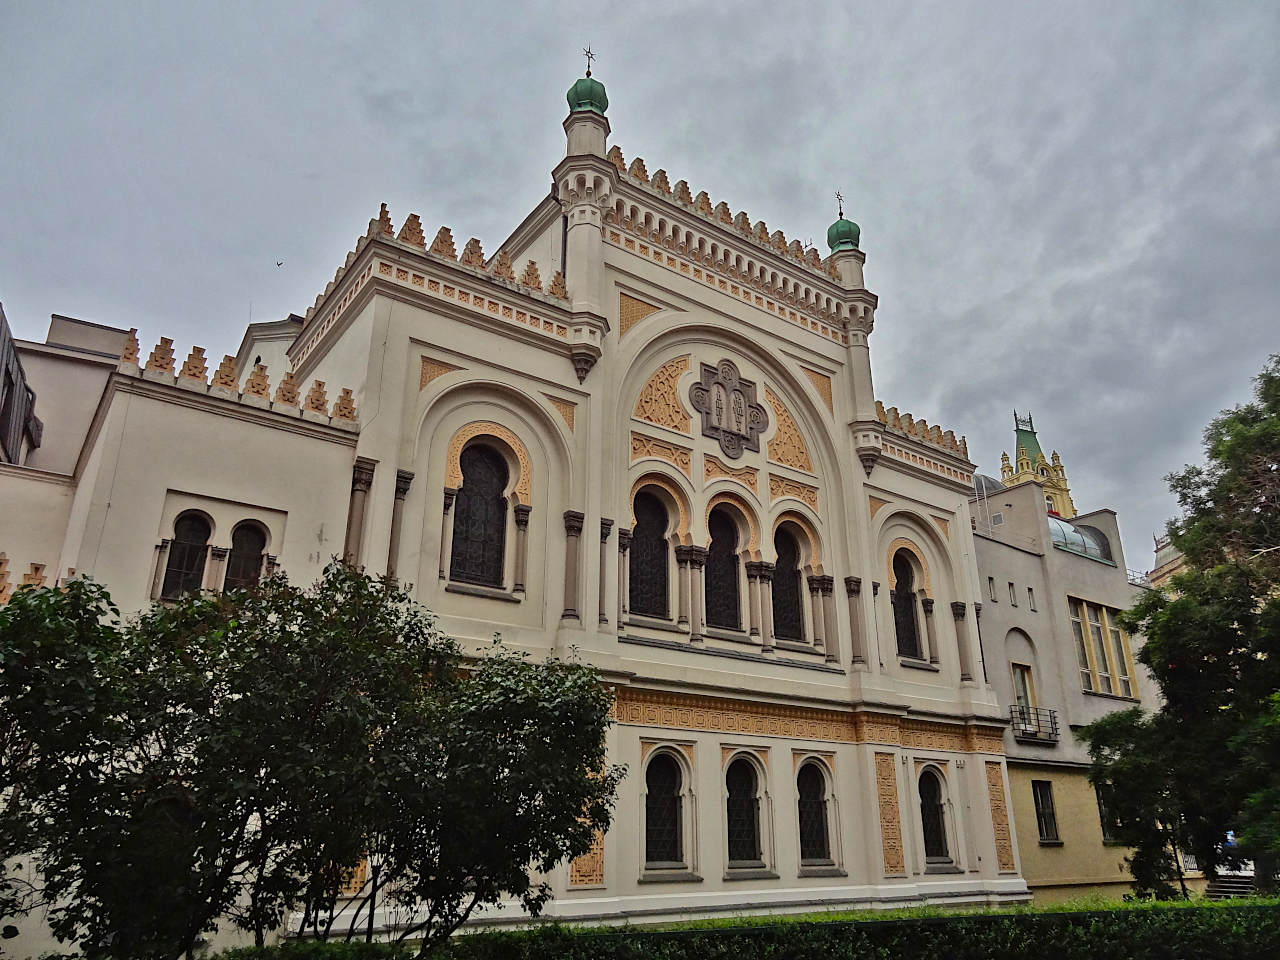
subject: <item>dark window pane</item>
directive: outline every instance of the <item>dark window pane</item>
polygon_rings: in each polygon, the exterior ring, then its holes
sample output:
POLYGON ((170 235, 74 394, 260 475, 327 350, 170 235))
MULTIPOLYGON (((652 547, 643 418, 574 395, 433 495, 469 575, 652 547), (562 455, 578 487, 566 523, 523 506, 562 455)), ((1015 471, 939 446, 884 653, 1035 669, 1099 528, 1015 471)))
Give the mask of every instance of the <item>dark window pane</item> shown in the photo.
POLYGON ((224 589, 228 590, 255 584, 259 580, 266 544, 266 539, 262 529, 251 523, 243 523, 233 532, 231 549, 228 558, 227 571, 224 582, 224 589))
POLYGON ((668 754, 659 754, 650 762, 646 774, 646 810, 645 857, 647 864, 673 864, 683 862, 681 846, 681 773, 676 760, 668 754))
POLYGON ((799 831, 802 862, 808 860, 830 860, 830 855, 827 818, 827 803, 825 797, 825 778, 815 763, 806 763, 800 770, 797 780, 799 799, 799 831))
POLYGON ((1050 781, 1032 780, 1032 787, 1040 841, 1057 841, 1059 837, 1052 793, 1052 785, 1050 781))
POLYGON ((893 562, 893 571, 896 583, 891 595, 898 651, 899 655, 914 658, 920 658, 922 654, 919 642, 913 572, 912 567, 901 550, 895 556, 893 562))
POLYGON ((795 537, 785 530, 779 530, 775 538, 775 546, 777 557, 772 588, 773 628, 775 638, 803 642, 804 636, 801 600, 801 574, 799 568, 799 550, 795 537))
POLYGON ((187 513, 179 517, 175 523, 175 535, 170 545, 161 595, 163 599, 176 599, 185 594, 199 591, 203 582, 205 565, 211 528, 205 519, 196 514, 187 513))
POLYGON ((737 531, 734 523, 725 511, 718 509, 712 512, 709 523, 711 538, 705 571, 706 617, 709 626, 740 630, 739 561, 737 550, 737 531))
POLYGON ((727 793, 726 812, 728 836, 728 850, 730 863, 741 862, 758 863, 761 859, 759 820, 759 802, 756 789, 757 777, 752 764, 747 759, 737 759, 729 766, 726 776, 727 793))
POLYGON ((636 495, 634 503, 635 523, 629 554, 629 609, 631 613, 665 619, 668 615, 668 558, 669 546, 666 536, 668 521, 667 510, 657 497, 644 491, 636 495))
POLYGON ((936 774, 931 771, 925 771, 921 777, 919 786, 921 811, 926 859, 941 860, 949 859, 944 822, 944 811, 941 784, 936 774))
POLYGON ((450 576, 453 580, 497 587, 503 586, 507 502, 504 493, 508 480, 508 471, 505 461, 491 448, 481 445, 474 445, 464 450, 460 459, 462 483, 456 496, 454 515, 450 576))

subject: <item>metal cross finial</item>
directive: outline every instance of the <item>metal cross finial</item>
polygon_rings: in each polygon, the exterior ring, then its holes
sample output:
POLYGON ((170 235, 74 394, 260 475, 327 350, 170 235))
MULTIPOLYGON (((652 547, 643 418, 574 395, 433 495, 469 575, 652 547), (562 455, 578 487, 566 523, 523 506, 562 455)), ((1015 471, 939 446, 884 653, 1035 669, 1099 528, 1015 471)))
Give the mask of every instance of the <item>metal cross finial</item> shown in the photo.
POLYGON ((595 56, 592 52, 589 46, 583 49, 583 53, 587 60, 587 65, 586 76, 591 77, 591 66, 592 62, 595 58, 595 56))
POLYGON ((843 220, 843 196, 838 188, 835 192, 835 196, 838 202, 838 217, 843 220))

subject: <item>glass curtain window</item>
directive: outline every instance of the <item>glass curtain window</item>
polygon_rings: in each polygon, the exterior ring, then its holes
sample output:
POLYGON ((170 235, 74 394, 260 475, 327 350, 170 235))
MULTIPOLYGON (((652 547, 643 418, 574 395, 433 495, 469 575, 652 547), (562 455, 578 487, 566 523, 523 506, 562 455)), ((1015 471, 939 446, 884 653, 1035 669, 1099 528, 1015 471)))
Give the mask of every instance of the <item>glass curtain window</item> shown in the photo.
POLYGON ((645 858, 647 864, 668 866, 683 865, 681 833, 682 801, 681 797, 682 777, 678 762, 670 754, 660 753, 649 764, 646 772, 645 829, 645 858))
POLYGON ((728 850, 730 865, 760 865, 761 859, 759 812, 759 800, 757 794, 757 774, 751 762, 742 757, 731 763, 726 774, 727 799, 726 804, 726 815, 728 838, 728 850))
POLYGON ((1112 693, 1111 675, 1108 671, 1107 660, 1100 614, 1100 610, 1096 605, 1088 604, 1086 608, 1094 650, 1100 689, 1105 693, 1112 693))
POLYGON ((209 523, 201 516, 189 513, 179 517, 175 523, 174 538, 170 545, 161 595, 163 599, 176 599, 184 594, 198 592, 202 586, 211 530, 209 523))
POLYGON ((802 593, 798 543, 790 532, 780 529, 775 536, 776 564, 772 592, 774 637, 797 642, 804 642, 803 618, 801 600, 802 593))
POLYGON ((921 776, 919 783, 921 813, 926 861, 944 861, 949 859, 944 820, 944 812, 941 783, 936 773, 927 769, 921 776))
POLYGON ((1119 695, 1126 697, 1132 697, 1133 693, 1131 680, 1121 630, 1115 625, 1113 612, 1107 609, 1106 618, 1114 655, 1115 672, 1119 695))
POLYGON ((1050 781, 1035 780, 1031 782, 1040 841, 1055 842, 1059 840, 1052 790, 1052 785, 1050 781))
POLYGON ((811 762, 802 766, 797 777, 799 831, 802 864, 807 861, 829 862, 831 858, 830 851, 825 777, 816 764, 811 762))
POLYGON ((224 582, 224 589, 229 590, 256 584, 260 578, 263 559, 266 547, 266 538, 261 528, 252 523, 242 523, 233 531, 231 549, 228 557, 227 570, 224 582))
POLYGON ((634 614, 664 619, 668 618, 668 605, 669 545, 667 539, 668 516, 666 508, 654 494, 642 492, 636 495, 634 503, 635 524, 629 554, 629 611, 634 614))
POLYGON ((891 598, 893 609, 898 652, 900 656, 918 659, 922 656, 918 632, 913 570, 903 552, 899 551, 895 554, 892 566, 895 579, 895 585, 891 598))
POLYGON ((1090 670, 1084 633, 1082 605, 1079 601, 1072 599, 1069 603, 1073 630, 1081 679, 1082 690, 1090 691, 1094 689, 1091 670, 1090 670))
POLYGON ((738 630, 741 626, 739 586, 739 559, 737 551, 738 535, 736 526, 727 512, 717 509, 712 511, 709 521, 710 542, 705 568, 706 619, 709 626, 738 630))
POLYGON ((457 581, 495 587, 503 586, 507 503, 505 492, 509 476, 506 463, 497 452, 484 445, 473 445, 463 451, 460 460, 462 483, 457 493, 454 514, 450 578, 457 581))

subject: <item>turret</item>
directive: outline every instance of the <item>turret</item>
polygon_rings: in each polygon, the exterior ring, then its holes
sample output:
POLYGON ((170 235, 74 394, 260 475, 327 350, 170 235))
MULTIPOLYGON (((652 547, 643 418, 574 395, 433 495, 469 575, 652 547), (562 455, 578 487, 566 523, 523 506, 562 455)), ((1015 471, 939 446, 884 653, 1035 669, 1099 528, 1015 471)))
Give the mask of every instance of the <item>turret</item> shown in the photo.
POLYGON ((610 132, 610 125, 604 113, 609 105, 604 85, 592 77, 589 67, 586 76, 577 80, 569 89, 566 96, 570 112, 563 124, 567 139, 566 156, 597 156, 603 158, 606 154, 606 140, 610 132))

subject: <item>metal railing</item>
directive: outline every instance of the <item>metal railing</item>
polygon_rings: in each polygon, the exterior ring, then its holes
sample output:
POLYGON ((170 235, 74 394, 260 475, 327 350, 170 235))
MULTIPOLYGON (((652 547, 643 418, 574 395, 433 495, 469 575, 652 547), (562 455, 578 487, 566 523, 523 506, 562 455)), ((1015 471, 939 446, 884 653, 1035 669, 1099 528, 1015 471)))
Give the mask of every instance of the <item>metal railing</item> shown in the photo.
POLYGON ((1048 708, 1023 706, 1018 703, 1010 706, 1010 720, 1015 739, 1022 741, 1056 742, 1059 738, 1059 725, 1056 711, 1048 708))
POLYGON ((1147 573, 1140 571, 1134 570, 1130 568, 1126 570, 1128 582, 1132 585, 1143 587, 1151 587, 1151 583, 1147 573))

